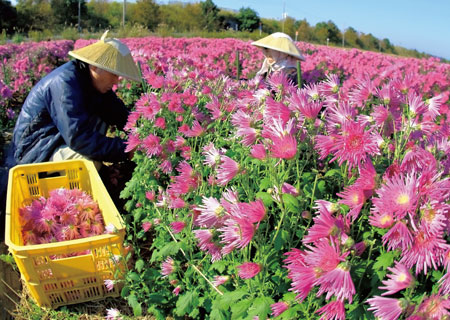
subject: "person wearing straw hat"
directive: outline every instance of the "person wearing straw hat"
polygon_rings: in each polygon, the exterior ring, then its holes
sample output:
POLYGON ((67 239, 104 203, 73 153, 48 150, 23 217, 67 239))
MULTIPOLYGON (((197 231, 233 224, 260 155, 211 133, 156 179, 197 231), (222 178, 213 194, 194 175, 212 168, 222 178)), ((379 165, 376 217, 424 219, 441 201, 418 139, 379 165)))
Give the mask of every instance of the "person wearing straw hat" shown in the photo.
POLYGON ((305 59, 290 36, 281 32, 277 32, 252 43, 252 45, 256 46, 262 49, 265 58, 261 68, 257 73, 257 76, 260 76, 265 79, 273 73, 282 72, 287 76, 287 78, 295 84, 297 84, 297 61, 300 60, 304 61, 305 59))
POLYGON ((130 157, 125 153, 126 143, 118 137, 106 137, 106 130, 108 125, 114 125, 121 129, 125 126, 129 112, 123 103, 112 90, 113 86, 119 83, 119 76, 140 82, 140 74, 127 46, 117 39, 106 38, 107 30, 99 41, 85 47, 69 52, 69 55, 75 58, 54 70, 38 82, 32 89, 24 103, 14 129, 8 163, 9 167, 21 164, 82 158, 93 160, 99 170, 102 161, 114 163, 126 160, 130 157))

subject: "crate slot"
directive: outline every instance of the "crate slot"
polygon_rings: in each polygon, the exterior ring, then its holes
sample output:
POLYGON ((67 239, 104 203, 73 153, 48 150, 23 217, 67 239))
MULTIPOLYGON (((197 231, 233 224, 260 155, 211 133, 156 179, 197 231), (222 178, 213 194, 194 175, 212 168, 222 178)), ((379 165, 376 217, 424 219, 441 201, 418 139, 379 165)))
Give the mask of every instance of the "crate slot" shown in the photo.
POLYGON ((32 185, 37 183, 37 175, 35 174, 29 174, 27 175, 26 176, 28 185, 32 185))
POLYGON ((49 283, 44 285, 44 290, 47 291, 54 291, 58 289, 58 283, 49 283))
POLYGON ((51 303, 56 304, 63 304, 64 302, 63 298, 62 298, 61 294, 55 293, 54 294, 50 294, 49 297, 49 301, 50 299, 51 303))

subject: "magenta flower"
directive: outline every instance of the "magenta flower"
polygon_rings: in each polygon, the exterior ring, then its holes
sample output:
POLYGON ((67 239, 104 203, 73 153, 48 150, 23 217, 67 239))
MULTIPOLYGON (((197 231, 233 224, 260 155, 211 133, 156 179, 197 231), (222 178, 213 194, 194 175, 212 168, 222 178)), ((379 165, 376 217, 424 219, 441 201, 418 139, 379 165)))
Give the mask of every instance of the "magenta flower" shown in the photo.
POLYGON ((174 260, 170 257, 167 257, 165 261, 162 263, 161 268, 161 274, 165 277, 169 275, 175 271, 175 264, 174 260))
POLYGON ((400 300, 392 298, 386 298, 378 296, 373 297, 367 300, 371 307, 367 310, 374 310, 374 315, 378 317, 382 320, 397 320, 400 316, 407 306, 407 301, 400 299, 400 300))
POLYGON ((393 294, 399 291, 412 286, 414 283, 414 278, 411 274, 408 268, 407 268, 402 264, 396 262, 394 268, 388 267, 388 270, 393 273, 388 275, 389 280, 381 281, 385 285, 378 288, 380 289, 389 290, 382 294, 382 296, 387 295, 393 294))
POLYGON ((236 248, 241 249, 248 245, 252 239, 255 231, 255 227, 249 220, 245 218, 231 217, 225 221, 225 225, 217 231, 223 232, 218 236, 222 239, 221 243, 225 245, 222 250, 223 254, 228 254, 236 248))
POLYGON ((274 317, 276 317, 280 315, 289 308, 289 304, 285 302, 281 301, 282 302, 278 302, 271 305, 272 315, 274 317))
POLYGON ((450 302, 447 296, 436 295, 434 294, 427 298, 420 304, 417 314, 425 317, 431 320, 436 320, 445 319, 445 316, 450 316, 450 302))
POLYGON ((152 223, 147 221, 146 221, 142 223, 142 228, 144 232, 146 232, 152 227, 152 223))
POLYGON ((178 296, 181 290, 181 288, 182 287, 179 286, 175 287, 173 291, 172 292, 176 295, 174 296, 178 296))
POLYGON ((104 279, 104 284, 106 288, 108 291, 112 291, 114 289, 115 281, 110 279, 106 279, 105 281, 104 279))
POLYGON ((266 153, 266 149, 263 144, 257 144, 253 146, 252 147, 250 153, 252 157, 253 157, 257 159, 263 160, 265 159, 267 155, 266 153))
POLYGON ((159 155, 162 151, 162 147, 160 143, 160 139, 159 137, 152 134, 149 134, 142 142, 143 147, 146 151, 147 156, 150 157, 159 155))
POLYGON ((222 156, 222 162, 217 170, 217 181, 219 185, 224 186, 236 176, 240 171, 240 167, 238 163, 232 159, 227 156, 223 155, 225 156, 222 156))
POLYGON ((181 221, 175 221, 170 224, 171 227, 173 232, 176 234, 181 232, 185 227, 186 226, 185 222, 181 221))
POLYGON ((115 308, 110 308, 112 309, 107 309, 107 314, 105 319, 108 320, 122 320, 121 314, 119 310, 115 308))
POLYGON ((290 135, 279 137, 274 136, 272 139, 272 145, 270 146, 271 156, 275 158, 286 159, 290 159, 294 158, 297 152, 297 140, 294 136, 290 135))
POLYGON ((333 295, 335 295, 337 299, 342 301, 346 298, 351 304, 352 302, 353 296, 356 292, 352 279, 350 275, 350 264, 347 262, 343 262, 338 265, 335 269, 328 272, 324 274, 324 275, 317 279, 316 284, 320 286, 317 296, 321 295, 322 293, 327 292, 326 299, 328 300, 333 295))
POLYGON ((230 276, 215 276, 213 281, 211 282, 217 287, 227 282, 230 278, 230 276))
POLYGON ((246 262, 241 265, 237 267, 239 269, 238 274, 242 279, 249 279, 255 277, 261 270, 261 265, 257 263, 250 262, 246 262))
POLYGON ((345 320, 345 309, 344 302, 339 300, 335 300, 337 301, 332 301, 327 304, 315 312, 322 315, 320 319, 321 320, 345 320))

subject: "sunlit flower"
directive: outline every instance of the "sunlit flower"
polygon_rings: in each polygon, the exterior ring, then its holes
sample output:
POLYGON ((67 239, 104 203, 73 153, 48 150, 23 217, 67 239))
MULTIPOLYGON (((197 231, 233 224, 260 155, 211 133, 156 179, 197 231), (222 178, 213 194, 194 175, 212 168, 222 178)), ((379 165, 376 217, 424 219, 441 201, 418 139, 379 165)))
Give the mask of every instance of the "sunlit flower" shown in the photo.
POLYGON ((147 221, 146 221, 142 223, 142 228, 144 232, 146 232, 152 227, 152 223, 147 221))
POLYGON ((110 279, 106 279, 105 281, 104 279, 104 284, 108 291, 112 291, 114 289, 115 281, 110 279))
POLYGON ((388 298, 376 296, 367 300, 371 307, 367 310, 374 310, 374 315, 378 317, 382 320, 393 320, 398 319, 407 306, 405 301, 392 298, 388 298))
POLYGON ((227 156, 223 155, 225 156, 222 156, 222 161, 218 169, 217 170, 217 181, 219 185, 224 186, 230 181, 239 173, 240 169, 240 167, 238 163, 232 159, 227 156))
POLYGON ((175 221, 170 224, 171 227, 173 232, 176 234, 181 232, 185 227, 186 226, 185 222, 181 221, 175 221))
POLYGON ((388 267, 388 270, 393 273, 387 275, 389 279, 381 282, 385 285, 378 288, 380 289, 389 290, 382 294, 382 296, 387 295, 393 294, 399 291, 412 286, 414 283, 414 279, 410 272, 408 268, 406 268, 403 264, 396 262, 395 266, 394 268, 388 267))
POLYGON ((213 281, 212 282, 216 287, 221 285, 227 282, 230 278, 230 276, 215 276, 213 281))
POLYGON ((246 262, 236 267, 239 269, 238 274, 242 279, 249 279, 255 277, 261 270, 261 265, 257 263, 250 262, 246 262))
POLYGON ((335 300, 337 301, 332 301, 327 304, 315 312, 322 315, 320 319, 321 320, 345 320, 345 309, 344 302, 343 302, 339 300, 335 300))
POLYGON ((272 304, 271 303, 272 316, 275 317, 279 316, 289 308, 289 304, 283 301, 272 304))
POLYGON ((161 274, 165 277, 169 275, 175 271, 175 264, 174 260, 170 257, 167 257, 165 261, 162 263, 161 268, 161 274))
POLYGON ((107 313, 105 320, 120 320, 122 319, 121 314, 119 310, 115 308, 110 308, 112 309, 106 309, 107 313))

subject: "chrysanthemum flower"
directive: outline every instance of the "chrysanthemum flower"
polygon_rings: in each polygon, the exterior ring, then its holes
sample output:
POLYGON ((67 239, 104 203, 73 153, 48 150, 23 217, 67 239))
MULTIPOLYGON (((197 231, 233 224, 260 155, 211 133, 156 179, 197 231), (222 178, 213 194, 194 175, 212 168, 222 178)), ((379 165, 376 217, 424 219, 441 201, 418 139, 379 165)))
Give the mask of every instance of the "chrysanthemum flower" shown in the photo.
POLYGON ((106 286, 107 291, 112 291, 114 289, 115 281, 110 279, 105 279, 104 282, 105 288, 106 286))
POLYGON ((266 100, 266 107, 263 114, 265 124, 266 123, 268 119, 269 123, 271 120, 276 118, 281 120, 283 124, 286 124, 289 120, 291 118, 291 114, 290 110, 283 102, 279 102, 275 101, 270 97, 269 96, 266 100))
POLYGON ((258 135, 258 131, 256 125, 257 119, 253 116, 248 114, 241 110, 237 110, 232 116, 231 122, 237 129, 236 136, 242 138, 243 145, 248 146, 252 145, 256 140, 258 135))
POLYGON ((402 252, 402 257, 399 263, 403 263, 407 268, 411 268, 415 266, 417 276, 423 269, 426 275, 428 268, 432 267, 436 269, 445 253, 448 249, 448 246, 443 238, 443 234, 434 235, 432 234, 427 234, 423 228, 413 234, 413 240, 412 245, 402 252))
POLYGON ((325 292, 326 292, 326 300, 330 299, 332 295, 335 295, 338 300, 342 300, 347 299, 351 304, 352 302, 353 296, 356 292, 352 279, 350 275, 350 265, 347 261, 339 264, 336 268, 323 274, 320 278, 318 278, 315 284, 320 286, 316 296, 319 296, 325 292))
POLYGON ((376 296, 367 300, 371 307, 367 310, 374 310, 374 315, 380 318, 380 320, 397 320, 400 316, 407 306, 407 302, 401 299, 401 300, 396 299, 392 298, 388 298, 376 296))
POLYGON ((221 228, 217 230, 222 233, 218 236, 222 239, 221 243, 225 245, 222 250, 223 255, 230 253, 236 248, 240 249, 248 245, 252 239, 255 231, 255 227, 248 219, 235 217, 231 217, 226 220, 225 225, 221 228))
POLYGON ((152 223, 147 221, 146 221, 142 223, 142 228, 144 232, 146 232, 152 227, 152 223))
POLYGON ((253 145, 250 152, 251 156, 257 159, 264 160, 266 157, 267 156, 266 149, 263 144, 257 144, 253 145))
POLYGON ((224 155, 222 158, 222 162, 217 170, 217 181, 219 185, 224 186, 230 181, 239 173, 240 169, 240 167, 238 163, 232 159, 227 156, 224 155))
POLYGON ((361 123, 352 121, 347 121, 342 126, 341 134, 334 134, 333 137, 335 138, 334 145, 332 149, 334 156, 331 162, 337 159, 340 166, 343 162, 347 161, 350 169, 363 163, 368 156, 379 154, 379 148, 376 136, 370 132, 370 130, 365 131, 365 126, 361 125, 361 123))
POLYGON ((418 309, 417 314, 426 317, 425 319, 436 320, 444 319, 444 316, 450 316, 450 302, 448 297, 439 295, 431 295, 430 297, 425 299, 421 304, 418 309))
POLYGON ((107 309, 107 314, 105 319, 108 320, 122 320, 121 314, 119 310, 115 308, 110 308, 112 309, 107 309))
POLYGON ((142 142, 142 146, 146 151, 147 156, 149 157, 156 156, 160 154, 162 150, 162 147, 160 143, 160 139, 159 137, 152 134, 149 134, 142 142))
POLYGON ((211 143, 205 146, 202 153, 205 157, 204 164, 208 166, 213 167, 217 166, 221 161, 221 157, 224 153, 225 150, 220 150, 216 148, 215 147, 213 143, 211 141, 211 143))
POLYGON ((213 281, 211 282, 217 287, 227 282, 230 278, 230 276, 215 276, 213 281))
POLYGON ((393 294, 399 291, 412 286, 414 283, 414 278, 411 274, 408 268, 406 268, 403 264, 396 262, 394 268, 388 267, 388 270, 393 273, 388 275, 389 280, 381 281, 385 285, 378 288, 387 291, 382 294, 382 296, 387 295, 393 294))
POLYGON ((399 221, 382 237, 383 241, 383 245, 388 244, 388 251, 397 249, 401 249, 403 251, 407 249, 411 245, 412 241, 412 237, 411 233, 406 224, 402 221, 399 221))
POLYGON ((194 120, 192 127, 184 134, 188 137, 198 137, 205 133, 205 130, 200 124, 197 120, 194 120))
POLYGON ((414 213, 416 209, 418 198, 418 182, 416 177, 412 174, 405 176, 401 174, 401 175, 391 177, 389 180, 376 191, 378 197, 371 199, 377 212, 392 212, 398 220, 404 218, 407 213, 414 213))
POLYGON ((185 222, 181 221, 177 221, 170 223, 170 225, 172 229, 173 233, 177 234, 178 233, 179 233, 185 228, 186 224, 185 222))
POLYGON ((165 277, 169 275, 174 272, 175 268, 175 264, 174 260, 170 257, 167 257, 165 261, 162 263, 161 268, 161 274, 165 277))
POLYGON ((173 291, 172 292, 176 295, 174 296, 178 296, 181 290, 181 288, 182 287, 179 286, 175 287, 173 291))
POLYGON ((239 269, 238 274, 242 279, 248 279, 252 278, 258 274, 261 270, 261 265, 257 263, 250 262, 246 262, 241 265, 237 267, 239 269))
POLYGON ((335 300, 337 301, 332 301, 327 304, 315 312, 322 315, 320 319, 318 320, 345 320, 345 309, 344 302, 343 302, 339 300, 335 300))
POLYGON ((226 213, 224 208, 218 200, 212 197, 206 198, 208 197, 203 197, 203 204, 198 206, 198 211, 199 209, 200 214, 196 220, 197 223, 201 226, 209 227, 218 226, 222 226, 224 221, 224 217, 226 213))
POLYGON ((369 217, 370 224, 379 228, 389 228, 394 222, 394 218, 393 213, 389 212, 380 212, 376 209, 372 209, 371 211, 371 215, 369 217))
POLYGON ((330 237, 337 237, 344 232, 345 226, 341 216, 337 218, 332 216, 330 212, 325 208, 319 211, 319 215, 314 218, 314 225, 308 229, 308 234, 303 238, 303 243, 313 243, 324 238, 330 237))
POLYGON ((272 137, 272 145, 270 146, 271 156, 275 158, 286 159, 290 159, 294 158, 297 152, 297 139, 291 135, 287 135, 282 137, 272 137))
POLYGON ((279 316, 289 308, 289 304, 283 301, 272 304, 271 303, 272 316, 275 317, 279 316))

